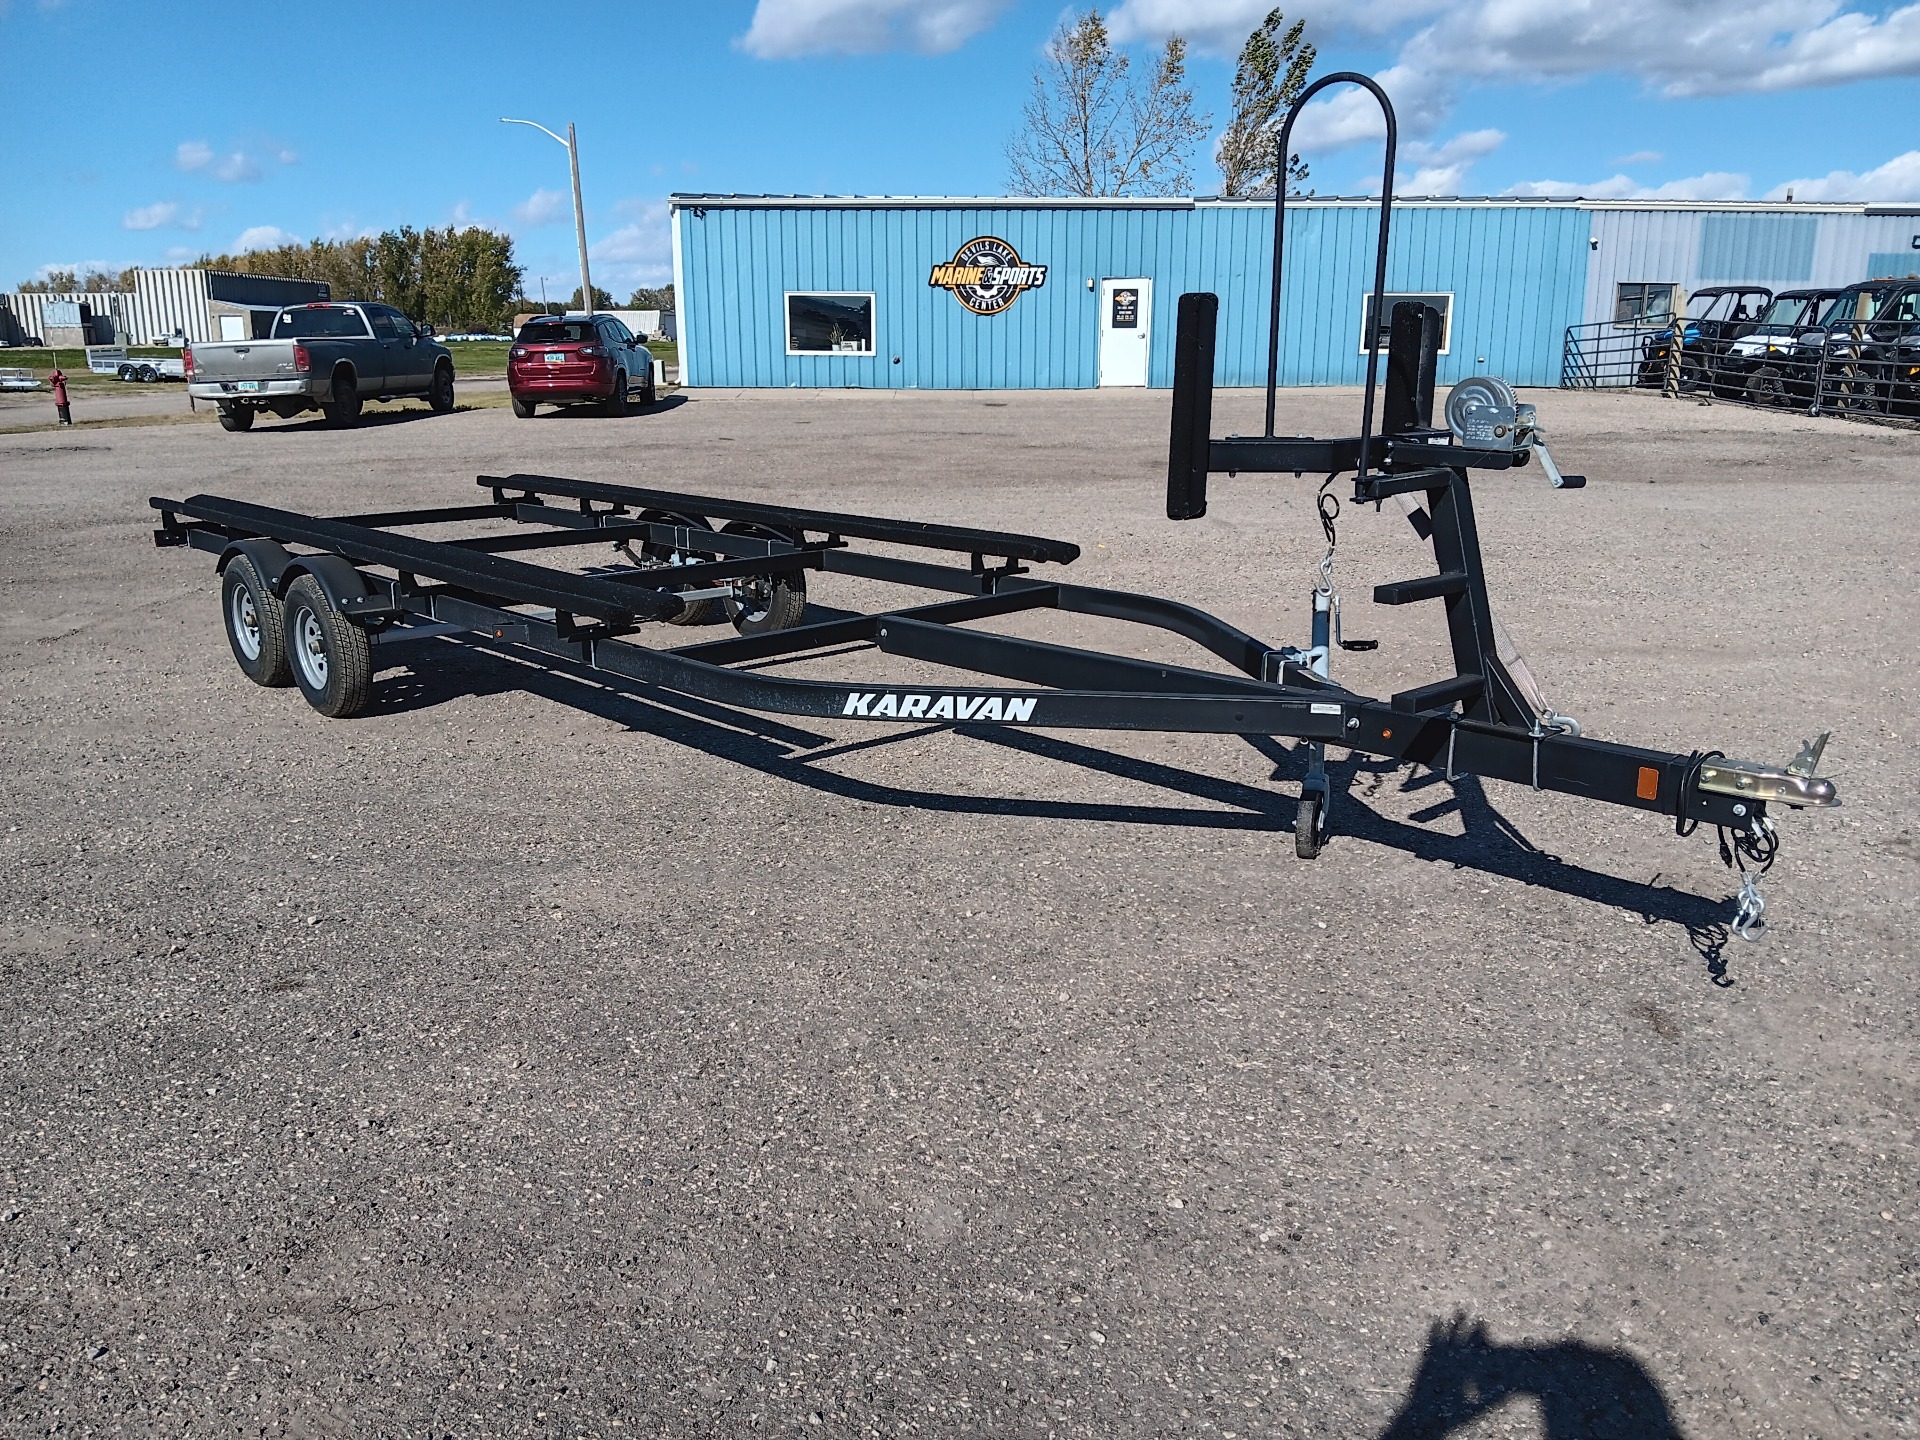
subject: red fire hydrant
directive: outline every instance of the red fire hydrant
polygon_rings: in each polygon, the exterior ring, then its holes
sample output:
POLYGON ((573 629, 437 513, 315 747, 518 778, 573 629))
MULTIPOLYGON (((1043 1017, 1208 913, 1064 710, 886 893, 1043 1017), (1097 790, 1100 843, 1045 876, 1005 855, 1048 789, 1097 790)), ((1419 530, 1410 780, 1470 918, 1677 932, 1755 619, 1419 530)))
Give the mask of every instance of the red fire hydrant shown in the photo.
POLYGON ((68 392, 64 372, 56 366, 51 375, 52 390, 59 424, 70 426, 72 422, 68 392))

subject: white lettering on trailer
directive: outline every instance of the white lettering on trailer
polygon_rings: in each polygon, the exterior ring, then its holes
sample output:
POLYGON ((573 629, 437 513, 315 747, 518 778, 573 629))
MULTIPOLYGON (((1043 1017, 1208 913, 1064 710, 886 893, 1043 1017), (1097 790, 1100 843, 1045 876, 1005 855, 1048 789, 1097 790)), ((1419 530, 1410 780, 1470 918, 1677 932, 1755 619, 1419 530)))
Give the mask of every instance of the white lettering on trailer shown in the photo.
POLYGON ((1037 706, 1037 698, 1017 697, 877 693, 871 692, 849 692, 843 706, 843 716, 966 721, 1001 721, 1007 723, 1028 723, 1037 706))

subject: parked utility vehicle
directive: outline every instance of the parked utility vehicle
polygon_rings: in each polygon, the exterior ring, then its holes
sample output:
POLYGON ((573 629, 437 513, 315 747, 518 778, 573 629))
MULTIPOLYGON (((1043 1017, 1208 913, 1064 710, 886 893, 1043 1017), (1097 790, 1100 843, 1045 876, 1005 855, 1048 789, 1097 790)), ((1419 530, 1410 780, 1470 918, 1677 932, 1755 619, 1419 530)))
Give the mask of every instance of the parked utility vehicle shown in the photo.
POLYGON ((229 342, 196 342, 183 353, 191 397, 217 403, 221 425, 232 432, 248 430, 261 409, 285 418, 316 408, 338 429, 356 424, 365 401, 417 396, 426 398, 435 412, 445 413, 454 406, 454 367, 450 352, 434 340, 432 326, 420 326, 390 306, 367 302, 322 302, 284 308, 274 319, 269 338, 229 342))

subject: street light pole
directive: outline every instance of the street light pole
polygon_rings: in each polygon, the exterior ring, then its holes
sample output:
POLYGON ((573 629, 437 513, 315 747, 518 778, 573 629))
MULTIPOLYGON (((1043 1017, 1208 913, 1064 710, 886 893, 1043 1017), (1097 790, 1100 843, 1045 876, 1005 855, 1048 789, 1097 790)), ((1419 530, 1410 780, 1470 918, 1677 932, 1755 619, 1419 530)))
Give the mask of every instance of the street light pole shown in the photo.
POLYGON ((590 277, 587 241, 574 125, 570 122, 566 138, 562 137, 542 125, 528 120, 501 117, 501 122, 527 125, 540 131, 564 146, 569 152, 573 200, 582 284, 583 312, 591 314, 594 309, 594 295, 590 277))

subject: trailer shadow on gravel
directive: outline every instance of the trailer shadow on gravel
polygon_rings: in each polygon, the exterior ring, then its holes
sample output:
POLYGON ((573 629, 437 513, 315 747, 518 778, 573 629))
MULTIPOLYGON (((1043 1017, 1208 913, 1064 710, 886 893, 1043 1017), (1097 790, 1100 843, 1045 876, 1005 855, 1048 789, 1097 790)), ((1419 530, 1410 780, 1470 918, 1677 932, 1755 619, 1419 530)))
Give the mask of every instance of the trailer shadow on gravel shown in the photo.
MULTIPOLYGON (((1112 751, 1045 733, 1002 726, 922 725, 843 743, 775 717, 617 679, 544 655, 535 658, 467 642, 430 642, 434 663, 381 675, 375 712, 405 713, 460 698, 520 690, 840 799, 924 811, 1090 823, 1118 823, 1292 834, 1297 808, 1293 795, 1112 751), (958 741, 998 746, 1147 786, 1200 803, 1153 805, 956 794, 894 785, 828 769, 824 761, 926 738, 945 731, 958 741)), ((1639 917, 1644 925, 1679 925, 1716 985, 1731 985, 1724 953, 1734 905, 1660 884, 1630 880, 1573 864, 1535 845, 1489 801, 1479 777, 1462 775, 1449 784, 1440 773, 1355 754, 1327 762, 1340 838, 1391 848, 1415 858, 1534 886, 1639 917), (1434 790, 1435 800, 1403 822, 1366 803, 1390 784, 1400 794, 1434 790), (1459 816, 1461 834, 1426 828, 1449 814, 1459 816)), ((1308 746, 1249 736, 1248 743, 1273 765, 1271 780, 1293 788, 1306 774, 1308 746)), ((404 652, 386 664, 409 665, 404 652)))

